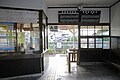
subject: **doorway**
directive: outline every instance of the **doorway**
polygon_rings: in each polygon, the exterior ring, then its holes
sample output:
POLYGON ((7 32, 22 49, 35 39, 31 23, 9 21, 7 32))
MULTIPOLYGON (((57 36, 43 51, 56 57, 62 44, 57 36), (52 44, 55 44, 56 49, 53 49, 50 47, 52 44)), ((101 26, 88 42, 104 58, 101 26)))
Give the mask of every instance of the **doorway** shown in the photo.
POLYGON ((62 53, 62 54, 66 53, 66 50, 72 48, 78 48, 78 25, 49 25, 48 28, 49 28, 48 31, 48 36, 49 34, 48 41, 48 45, 50 46, 48 46, 50 54, 51 53, 62 53))

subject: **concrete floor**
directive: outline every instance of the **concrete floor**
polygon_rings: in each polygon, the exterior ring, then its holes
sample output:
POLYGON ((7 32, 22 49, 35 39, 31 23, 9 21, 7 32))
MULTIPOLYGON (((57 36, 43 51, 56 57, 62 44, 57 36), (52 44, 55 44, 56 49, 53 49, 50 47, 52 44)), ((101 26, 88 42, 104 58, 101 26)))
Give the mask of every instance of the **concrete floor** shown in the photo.
POLYGON ((81 63, 81 64, 80 68, 78 65, 77 67, 75 63, 70 64, 72 65, 71 71, 73 72, 69 73, 68 72, 67 64, 66 60, 66 56, 62 54, 58 54, 56 55, 50 55, 49 60, 49 66, 47 71, 46 72, 45 71, 43 75, 39 74, 28 75, 24 76, 19 76, 10 78, 6 78, 2 80, 120 80, 120 78, 117 71, 112 67, 107 64, 103 63, 81 63))

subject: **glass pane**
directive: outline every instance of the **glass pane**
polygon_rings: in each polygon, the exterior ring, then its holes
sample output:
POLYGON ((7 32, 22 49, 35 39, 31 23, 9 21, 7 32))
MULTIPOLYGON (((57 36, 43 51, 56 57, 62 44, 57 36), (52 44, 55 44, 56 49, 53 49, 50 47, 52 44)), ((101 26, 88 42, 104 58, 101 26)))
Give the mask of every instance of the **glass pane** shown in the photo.
POLYGON ((102 38, 96 38, 96 43, 102 43, 102 38))
POLYGON ((94 38, 89 38, 89 43, 94 43, 94 38))
MULTIPOLYGON (((31 31, 31 28, 25 30, 25 28, 23 29, 23 32, 20 32, 18 33, 19 36, 19 33, 22 33, 22 36, 24 39, 23 39, 24 41, 22 41, 22 45, 21 42, 19 42, 20 41, 20 38, 18 37, 19 39, 18 39, 19 45, 20 47, 22 47, 23 49, 21 49, 21 51, 25 50, 27 52, 27 50, 34 50, 34 51, 38 51, 39 50, 39 45, 38 44, 39 44, 39 24, 32 24, 32 26, 33 27, 31 31), (24 37, 23 37, 23 34, 24 34, 24 37), (25 40, 24 40, 25 39, 25 40), (23 45, 23 46, 22 46, 23 45)), ((26 25, 27 25, 27 24, 26 25)), ((29 25, 29 24, 28 25, 29 25)))
POLYGON ((103 49, 109 49, 110 47, 110 38, 109 37, 105 37, 104 39, 103 37, 103 49))
POLYGON ((94 48, 94 44, 89 44, 89 48, 94 48))
POLYGON ((103 26, 103 35, 109 35, 109 26, 103 26))
POLYGON ((109 30, 109 26, 103 26, 103 30, 109 30))
POLYGON ((81 48, 87 48, 87 44, 81 44, 81 48))
POLYGON ((34 50, 37 50, 35 51, 39 50, 39 44, 38 46, 39 42, 39 25, 37 24, 33 24, 33 46, 34 50))
POLYGON ((95 35, 98 36, 102 35, 102 27, 100 26, 95 26, 95 35))
POLYGON ((24 24, 24 26, 22 27, 26 28, 30 28, 30 24, 24 24))
POLYGON ((105 37, 104 39, 103 37, 103 43, 108 43, 109 45, 110 39, 109 37, 105 37))
POLYGON ((109 49, 110 48, 109 44, 103 44, 103 49, 109 49))
POLYGON ((80 35, 83 36, 87 36, 87 26, 80 26, 80 35))
POLYGON ((80 26, 81 29, 87 29, 87 26, 80 26))
POLYGON ((95 35, 94 32, 94 26, 88 26, 88 36, 94 36, 95 35))
POLYGON ((96 44, 96 48, 102 48, 102 44, 96 44))
POLYGON ((87 36, 87 30, 83 30, 83 32, 82 36, 87 36))
POLYGON ((87 38, 81 38, 81 43, 87 43, 87 38))

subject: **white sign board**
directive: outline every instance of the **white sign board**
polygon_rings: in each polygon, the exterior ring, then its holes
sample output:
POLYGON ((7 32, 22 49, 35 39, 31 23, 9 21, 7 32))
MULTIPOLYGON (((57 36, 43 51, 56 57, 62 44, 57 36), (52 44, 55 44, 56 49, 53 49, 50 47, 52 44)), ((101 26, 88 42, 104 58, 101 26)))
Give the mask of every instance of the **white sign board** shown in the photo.
POLYGON ((57 43, 57 48, 61 48, 61 46, 62 48, 61 43, 57 43))
POLYGON ((0 22, 11 22, 24 23, 37 23, 38 18, 38 14, 40 14, 36 11, 30 11, 20 10, 16 10, 4 9, 0 9, 0 22))

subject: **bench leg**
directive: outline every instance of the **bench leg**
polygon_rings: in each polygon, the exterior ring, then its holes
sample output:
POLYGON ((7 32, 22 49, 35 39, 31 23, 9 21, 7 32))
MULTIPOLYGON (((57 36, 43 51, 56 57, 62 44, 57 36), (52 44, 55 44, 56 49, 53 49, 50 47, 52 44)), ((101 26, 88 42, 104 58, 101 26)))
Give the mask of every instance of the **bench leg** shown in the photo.
POLYGON ((68 60, 68 71, 70 74, 71 70, 70 59, 70 55, 69 53, 68 60))
POLYGON ((70 61, 68 63, 68 72, 70 73, 71 72, 71 68, 70 61))

